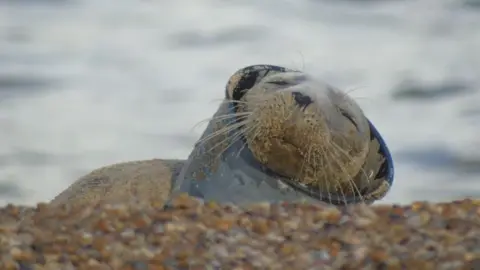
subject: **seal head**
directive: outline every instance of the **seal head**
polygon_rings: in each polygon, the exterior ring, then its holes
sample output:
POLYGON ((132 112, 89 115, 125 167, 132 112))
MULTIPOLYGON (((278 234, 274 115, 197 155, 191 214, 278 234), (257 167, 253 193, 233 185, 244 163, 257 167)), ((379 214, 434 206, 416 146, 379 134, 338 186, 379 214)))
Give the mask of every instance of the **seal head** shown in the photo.
POLYGON ((388 191, 393 181, 393 162, 387 146, 377 130, 365 116, 356 102, 343 92, 303 72, 270 65, 256 65, 244 68, 236 72, 227 83, 225 100, 210 122, 206 130, 198 142, 174 184, 173 194, 187 192, 191 195, 208 200, 241 204, 263 201, 291 201, 296 200, 319 201, 341 205, 363 202, 370 203, 383 197, 388 191))

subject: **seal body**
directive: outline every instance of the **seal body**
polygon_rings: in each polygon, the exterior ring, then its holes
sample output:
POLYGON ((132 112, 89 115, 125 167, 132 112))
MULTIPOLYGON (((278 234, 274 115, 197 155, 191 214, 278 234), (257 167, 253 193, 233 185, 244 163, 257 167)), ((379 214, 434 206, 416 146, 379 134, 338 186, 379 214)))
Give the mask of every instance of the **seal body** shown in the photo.
POLYGON ((184 163, 182 160, 151 159, 153 160, 145 160, 119 163, 97 169, 78 179, 70 186, 54 198, 50 203, 51 205, 58 206, 67 204, 73 206, 80 207, 84 205, 94 205, 105 202, 114 203, 129 201, 137 201, 148 202, 160 199, 166 201, 170 195, 172 185, 172 181, 178 174, 184 163))
POLYGON ((302 72, 271 65, 254 65, 239 70, 230 77, 225 90, 225 98, 191 153, 187 160, 166 160, 158 159, 120 163, 98 169, 82 177, 50 202, 55 205, 79 205, 132 200, 147 202, 154 198, 165 200, 184 192, 201 199, 240 204, 268 201, 318 201, 340 205, 363 202, 370 203, 383 197, 388 191, 393 182, 393 161, 386 145, 379 132, 365 116, 356 103, 341 91, 302 72))

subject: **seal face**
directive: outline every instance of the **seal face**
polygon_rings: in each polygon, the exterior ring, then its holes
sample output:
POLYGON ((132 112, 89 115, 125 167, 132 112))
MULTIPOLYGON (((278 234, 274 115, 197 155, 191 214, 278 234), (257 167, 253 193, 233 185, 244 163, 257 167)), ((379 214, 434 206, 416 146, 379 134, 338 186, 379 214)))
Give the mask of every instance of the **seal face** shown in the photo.
POLYGON ((256 65, 243 68, 232 75, 226 87, 225 101, 214 116, 189 158, 174 184, 173 193, 182 192, 205 199, 239 204, 260 201, 318 200, 334 204, 346 204, 362 202, 370 203, 383 197, 388 191, 393 181, 393 164, 391 156, 384 141, 375 127, 364 115, 357 103, 341 91, 305 73, 281 67, 269 65, 256 65))

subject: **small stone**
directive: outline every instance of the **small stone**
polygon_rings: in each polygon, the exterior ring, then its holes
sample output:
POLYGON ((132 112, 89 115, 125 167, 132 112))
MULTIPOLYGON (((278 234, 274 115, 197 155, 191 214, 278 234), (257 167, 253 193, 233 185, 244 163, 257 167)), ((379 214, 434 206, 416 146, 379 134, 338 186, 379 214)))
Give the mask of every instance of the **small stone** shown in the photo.
POLYGON ((135 231, 132 229, 127 229, 123 231, 120 235, 123 239, 130 240, 134 238, 135 238, 135 231))
POLYGON ((87 261, 87 265, 90 266, 98 266, 100 263, 96 260, 92 258, 91 258, 87 261))
POLYGON ((339 252, 340 254, 341 249, 341 245, 340 243, 335 241, 330 244, 330 248, 329 251, 330 255, 334 257, 338 256, 339 252))
POLYGON ((211 246, 211 250, 214 255, 215 253, 215 256, 219 256, 221 258, 228 258, 230 255, 227 249, 224 245, 216 245, 212 247, 211 246))
POLYGON ((186 228, 185 224, 183 224, 176 222, 168 222, 170 223, 166 223, 164 226, 166 232, 185 232, 187 228, 186 228))
POLYGON ((427 213, 418 213, 420 214, 409 216, 407 219, 407 224, 413 227, 417 227, 422 226, 427 223, 428 223, 430 219, 430 215, 427 213))
POLYGON ((135 226, 137 229, 142 228, 148 227, 151 223, 151 219, 147 216, 143 215, 142 216, 136 219, 135 220, 134 222, 135 226))
POLYGON ((31 252, 27 251, 24 251, 18 248, 12 248, 10 251, 10 253, 12 257, 15 261, 22 262, 33 262, 34 260, 34 258, 31 252))
POLYGON ((364 228, 370 226, 374 222, 370 219, 366 218, 359 217, 361 218, 357 218, 354 220, 354 224, 359 228, 364 228))
POLYGON ((100 251, 104 250, 108 244, 108 242, 106 238, 101 236, 99 237, 94 238, 93 243, 92 241, 92 246, 95 250, 100 251))
POLYGON ((7 260, 2 260, 0 263, 1 269, 10 270, 17 270, 19 265, 14 261, 9 259, 5 259, 7 260))
POLYGON ((114 229, 111 225, 109 221, 105 219, 100 219, 97 223, 95 227, 96 229, 106 233, 115 231, 114 230, 114 229))
POLYGON ((359 246, 361 247, 356 247, 353 252, 354 258, 357 261, 363 261, 365 259, 368 254, 368 248, 364 246, 359 246))
POLYGON ((147 270, 149 269, 149 265, 145 262, 139 261, 131 261, 133 262, 129 262, 123 269, 141 270, 147 270))
POLYGON ((388 254, 383 250, 372 250, 369 255, 372 260, 376 262, 380 262, 384 261, 388 258, 388 254))
POLYGON ((466 261, 473 261, 477 259, 480 259, 480 253, 476 253, 468 252, 464 254, 464 257, 466 261))
POLYGON ((413 202, 411 206, 411 209, 414 211, 418 211, 424 208, 424 203, 422 202, 420 202, 416 201, 418 202, 413 202))
POLYGON ((287 244, 283 244, 280 250, 281 254, 285 256, 292 255, 294 253, 295 249, 295 247, 291 244, 285 243, 287 244))
POLYGON ((174 208, 178 208, 183 209, 196 206, 199 202, 195 199, 189 196, 188 194, 184 193, 177 196, 172 200, 171 204, 174 208))
POLYGON ((157 212, 159 213, 155 213, 154 217, 153 215, 155 221, 162 222, 172 221, 173 215, 173 213, 171 212, 157 212))
POLYGON ((269 228, 268 223, 267 221, 262 219, 257 219, 259 220, 253 220, 252 223, 252 229, 255 233, 262 234, 266 234, 269 232, 269 228))
POLYGON ((215 228, 220 231, 225 232, 229 230, 235 222, 234 220, 230 219, 220 219, 216 221, 215 224, 214 228, 215 228))
POLYGON ((90 245, 92 243, 93 239, 93 237, 91 233, 86 232, 82 232, 80 238, 82 244, 85 245, 90 245))

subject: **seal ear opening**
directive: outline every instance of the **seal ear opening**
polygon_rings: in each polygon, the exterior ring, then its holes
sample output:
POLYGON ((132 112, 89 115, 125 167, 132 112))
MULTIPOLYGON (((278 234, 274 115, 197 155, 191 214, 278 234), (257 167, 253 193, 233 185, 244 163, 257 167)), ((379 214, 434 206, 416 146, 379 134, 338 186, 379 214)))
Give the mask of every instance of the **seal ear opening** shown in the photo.
POLYGON ((288 69, 279 66, 269 65, 252 65, 243 68, 234 73, 230 78, 227 84, 226 89, 226 99, 231 100, 240 100, 244 96, 246 92, 250 89, 262 79, 268 75, 271 75, 276 73, 289 71, 288 69))

